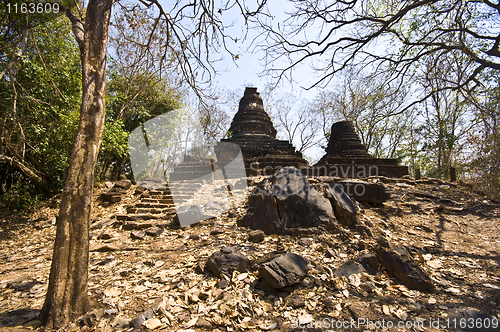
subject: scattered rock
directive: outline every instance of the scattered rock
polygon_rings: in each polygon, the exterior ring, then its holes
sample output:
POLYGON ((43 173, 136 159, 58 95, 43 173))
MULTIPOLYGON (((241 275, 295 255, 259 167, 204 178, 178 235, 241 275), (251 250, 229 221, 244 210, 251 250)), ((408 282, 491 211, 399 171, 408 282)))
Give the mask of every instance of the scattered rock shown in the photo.
POLYGON ((182 205, 184 206, 180 206, 177 210, 177 215, 180 225, 181 226, 185 226, 197 223, 205 219, 205 216, 203 215, 201 207, 198 205, 182 205))
POLYGON ((357 225, 358 221, 356 207, 349 196, 343 191, 342 186, 334 183, 330 183, 325 189, 326 196, 330 201, 332 205, 335 215, 339 223, 347 227, 353 227, 357 225))
POLYGON ((82 317, 78 320, 78 322, 81 326, 85 326, 91 328, 95 325, 102 316, 104 313, 104 311, 99 310, 95 310, 82 317))
POLYGON ((110 230, 105 230, 107 231, 104 231, 96 237, 98 238, 96 239, 103 240, 108 240, 110 239, 118 236, 118 233, 109 231, 110 230))
POLYGON ((378 203, 382 203, 386 201, 390 198, 390 194, 386 190, 385 186, 380 183, 372 183, 363 181, 355 180, 342 180, 337 182, 350 197, 354 198, 357 202, 378 203))
POLYGON ((25 328, 29 328, 27 327, 34 329, 38 328, 38 327, 42 326, 42 322, 39 320, 33 320, 28 322, 27 322, 23 324, 24 329, 25 328))
POLYGON ((348 310, 354 319, 354 320, 363 319, 368 319, 366 318, 373 319, 374 315, 369 306, 365 303, 360 301, 356 301, 356 302, 351 304, 348 306, 348 310))
POLYGON ((382 236, 381 236, 377 238, 377 244, 381 247, 385 248, 389 248, 389 249, 393 247, 391 243, 390 243, 388 239, 382 236))
POLYGON ((194 269, 196 273, 200 274, 204 274, 205 270, 205 268, 202 262, 198 262, 195 266, 194 269))
POLYGON ((338 254, 332 249, 328 247, 325 254, 327 258, 330 258, 337 257, 338 254))
POLYGON ((131 186, 132 184, 130 180, 124 179, 125 180, 120 180, 116 182, 115 183, 114 187, 116 188, 120 188, 126 190, 128 190, 131 186))
MULTIPOLYGON (((92 214, 89 269, 92 277, 89 281, 90 298, 105 312, 100 319, 86 322, 94 327, 75 325, 66 327, 69 332, 132 330, 131 319, 147 311, 152 300, 166 293, 165 309, 158 308, 133 331, 166 331, 184 329, 184 331, 261 330, 287 331, 292 320, 305 322, 330 317, 339 321, 358 317, 375 321, 425 318, 427 322, 455 318, 491 319, 498 314, 496 299, 500 288, 499 264, 494 255, 498 250, 497 238, 483 226, 483 220, 493 227, 498 224, 500 205, 493 202, 483 202, 484 197, 455 186, 441 193, 441 201, 420 195, 411 195, 406 187, 395 184, 399 179, 383 179, 374 177, 367 180, 384 182, 395 199, 377 206, 369 203, 356 204, 358 223, 355 231, 338 228, 339 233, 325 232, 320 226, 321 234, 284 232, 293 236, 263 236, 263 231, 237 228, 234 223, 246 213, 246 209, 242 204, 212 220, 174 230, 169 228, 174 212, 173 203, 166 188, 151 190, 144 198, 131 195, 137 187, 131 186, 126 194, 120 194, 125 203, 106 209, 96 203, 92 214), (409 257, 432 274, 431 282, 443 292, 429 294, 411 290, 393 277, 391 272, 380 263, 376 248, 377 236, 382 236, 378 245, 406 262, 409 257), (292 286, 276 289, 256 270, 284 254, 286 249, 311 260, 307 265, 312 269, 300 282, 292 286), (253 262, 247 271, 239 273, 227 271, 219 280, 208 275, 207 257, 232 243, 234 248, 253 262), (145 237, 146 241, 129 239, 131 231, 144 231, 148 236, 150 226, 165 231, 155 238, 145 237), (360 224, 366 224, 376 237, 369 237, 359 231, 360 224), (447 210, 441 215, 433 215, 432 210, 443 203, 447 210), (221 230, 217 237, 208 236, 213 229, 221 230), (448 208, 459 205, 465 209, 459 212, 448 208), (405 244, 408 248, 399 248, 395 244, 405 244), (142 216, 155 216, 147 220, 142 216), (255 232, 257 239, 249 237, 255 232)), ((47 290, 47 273, 50 267, 54 230, 36 226, 54 218, 57 211, 44 208, 25 219, 4 219, 0 235, 2 241, 0 279, 0 326, 13 326, 5 329, 36 328, 40 305, 47 290)), ((325 183, 334 183, 337 179, 308 180, 320 193, 325 183)), ((416 183, 411 190, 427 193, 434 185, 416 183)), ((272 193, 270 177, 258 177, 254 183, 266 183, 272 193)), ((203 200, 199 204, 209 209, 215 206, 203 200)), ((274 197, 277 213, 281 215, 278 199, 274 197)))
POLYGON ((18 291, 30 291, 31 288, 38 284, 41 284, 41 282, 37 280, 32 280, 31 281, 29 277, 22 277, 14 281, 7 283, 6 288, 10 288, 15 290, 18 291))
POLYGON ((213 253, 208 259, 206 263, 206 268, 208 268, 214 275, 219 276, 223 274, 231 276, 234 271, 243 272, 249 267, 250 261, 244 255, 239 252, 233 247, 226 247, 218 251, 213 253))
POLYGON ((219 289, 223 289, 227 288, 230 284, 230 281, 226 279, 222 279, 218 282, 217 286, 219 289))
POLYGON ((261 242, 265 239, 265 233, 261 230, 253 230, 248 233, 248 241, 256 243, 261 242))
POLYGON ((304 237, 300 238, 297 242, 299 245, 307 247, 311 245, 313 241, 312 240, 311 238, 304 237))
POLYGON ((163 298, 155 303, 155 304, 140 314, 130 321, 130 326, 134 327, 135 328, 139 328, 144 325, 144 323, 152 318, 158 310, 163 311, 165 306, 166 300, 167 299, 163 298))
POLYGON ((154 226, 153 227, 147 228, 145 231, 146 234, 150 236, 154 237, 158 236, 162 234, 164 230, 161 228, 154 226))
POLYGON ((211 330, 213 329, 213 325, 209 321, 205 319, 200 317, 197 321, 194 327, 204 330, 211 330))
POLYGON ((402 255, 396 251, 396 250, 382 247, 378 247, 376 250, 377 255, 381 263, 387 270, 390 273, 408 287, 408 288, 426 292, 435 292, 436 289, 427 273, 412 259, 409 253, 402 255))
POLYGON ((196 241, 200 239, 200 235, 196 233, 194 233, 190 235, 189 238, 193 240, 197 240, 196 241))
POLYGON ((325 309, 329 310, 330 311, 335 307, 335 303, 332 299, 328 298, 326 298, 322 300, 322 304, 324 305, 325 309))
POLYGON ((138 195, 143 194, 146 190, 145 188, 141 187, 137 187, 134 192, 134 195, 138 195))
POLYGON ((288 305, 292 307, 293 308, 298 308, 303 307, 305 306, 305 302, 303 298, 296 294, 292 294, 294 295, 289 296, 287 300, 288 305))
POLYGON ((353 260, 348 260, 335 270, 334 273, 337 277, 341 277, 344 276, 349 279, 350 275, 360 275, 362 272, 366 271, 365 270, 362 265, 357 262, 353 260))
POLYGON ((219 228, 217 228, 213 229, 210 233, 211 236, 216 236, 220 234, 223 234, 224 232, 223 230, 219 228))
POLYGON ((136 230, 131 232, 130 237, 133 239, 137 239, 139 240, 144 238, 146 234, 144 231, 138 230, 136 230))
POLYGON ((110 252, 119 250, 117 247, 109 245, 104 245, 100 246, 97 246, 93 248, 92 247, 88 250, 91 252, 110 252))
POLYGON ((356 258, 355 261, 361 264, 366 271, 372 274, 374 274, 379 270, 381 266, 379 261, 378 258, 374 252, 369 251, 364 253, 356 258))
POLYGON ((302 257, 293 253, 288 253, 278 257, 269 262, 262 265, 259 269, 259 274, 273 287, 277 289, 281 289, 285 287, 291 286, 301 282, 307 274, 308 270, 307 261, 302 257))

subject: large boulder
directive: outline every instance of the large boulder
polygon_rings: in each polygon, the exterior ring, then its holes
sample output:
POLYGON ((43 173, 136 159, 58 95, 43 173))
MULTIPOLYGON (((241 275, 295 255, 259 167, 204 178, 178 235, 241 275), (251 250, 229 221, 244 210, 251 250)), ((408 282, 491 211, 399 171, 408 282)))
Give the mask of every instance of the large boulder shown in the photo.
POLYGON ((293 167, 286 167, 278 171, 270 178, 259 183, 252 192, 248 200, 248 211, 246 215, 238 221, 238 225, 255 229, 261 229, 267 234, 285 234, 294 233, 294 230, 322 226, 329 228, 333 227, 335 218, 330 201, 310 185, 307 179, 301 171, 293 167))
POLYGON ((387 270, 391 274, 409 288, 425 292, 434 292, 437 291, 429 276, 413 259, 407 250, 401 247, 399 248, 394 248, 379 246, 376 250, 377 255, 381 263, 387 270))
POLYGON ((386 190, 385 186, 380 183, 374 183, 357 180, 342 180, 335 183, 341 186, 344 192, 354 199, 359 202, 376 203, 382 203, 386 201, 390 198, 390 194, 386 190))
POLYGON ((345 226, 349 227, 358 226, 358 221, 356 207, 351 199, 344 191, 340 185, 334 183, 330 183, 325 189, 326 196, 330 201, 334 211, 336 217, 339 223, 345 226))

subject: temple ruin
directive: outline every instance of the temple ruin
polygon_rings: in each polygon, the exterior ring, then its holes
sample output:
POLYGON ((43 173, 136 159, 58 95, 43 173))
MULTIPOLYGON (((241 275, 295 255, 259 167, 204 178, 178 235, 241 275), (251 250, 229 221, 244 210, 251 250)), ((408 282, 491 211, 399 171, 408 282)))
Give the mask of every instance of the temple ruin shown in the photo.
POLYGON ((343 121, 332 124, 331 133, 325 156, 309 170, 313 173, 309 175, 331 176, 347 178, 362 178, 372 176, 401 177, 408 174, 408 167, 398 165, 397 159, 387 159, 375 158, 369 154, 356 133, 352 122, 348 121, 343 121))
POLYGON ((262 99, 257 91, 256 87, 247 87, 240 102, 238 111, 234 117, 229 130, 229 137, 223 140, 215 147, 215 151, 219 165, 225 165, 230 162, 234 157, 234 152, 226 148, 228 142, 237 145, 241 150, 245 166, 246 172, 248 176, 262 175, 271 175, 279 168, 288 166, 301 167, 307 167, 307 162, 302 156, 301 152, 296 152, 291 143, 286 140, 280 140, 276 139, 276 131, 268 114, 265 112, 262 99))
POLYGON ((371 176, 401 177, 408 174, 408 167, 398 165, 397 159, 388 159, 376 158, 369 154, 356 133, 353 124, 349 121, 343 121, 333 124, 331 128, 331 134, 325 155, 315 165, 310 167, 300 152, 296 152, 290 141, 276 139, 277 132, 273 125, 269 115, 265 112, 262 99, 256 87, 247 87, 239 104, 239 108, 233 119, 226 139, 222 139, 215 147, 216 160, 186 156, 183 162, 175 167, 174 172, 170 175, 170 180, 177 181, 200 179, 208 180, 230 178, 238 178, 245 176, 242 170, 244 164, 246 176, 271 175, 280 168, 291 166, 301 169, 308 176, 329 176, 345 178, 363 178, 371 176), (233 162, 239 158, 239 163, 233 162))
POLYGON ((183 162, 176 166, 175 165, 174 171, 170 175, 170 181, 182 181, 200 179, 198 180, 207 179, 213 179, 213 175, 212 175, 215 170, 215 165, 213 160, 206 158, 199 158, 188 155, 185 155, 183 162))

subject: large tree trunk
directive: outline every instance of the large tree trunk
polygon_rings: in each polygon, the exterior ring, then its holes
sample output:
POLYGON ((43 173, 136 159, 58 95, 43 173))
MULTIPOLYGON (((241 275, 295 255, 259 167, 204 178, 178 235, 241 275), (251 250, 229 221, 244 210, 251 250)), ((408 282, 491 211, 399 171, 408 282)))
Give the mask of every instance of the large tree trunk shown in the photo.
POLYGON ((88 311, 88 290, 87 286, 89 253, 89 225, 91 213, 94 170, 103 131, 105 115, 105 75, 106 53, 110 15, 113 0, 89 0, 82 36, 82 23, 68 9, 66 13, 73 24, 73 30, 80 47, 82 63, 82 78, 83 90, 79 128, 72 152, 68 174, 62 197, 57 229, 48 289, 44 305, 40 315, 41 321, 49 328, 60 328, 88 311))

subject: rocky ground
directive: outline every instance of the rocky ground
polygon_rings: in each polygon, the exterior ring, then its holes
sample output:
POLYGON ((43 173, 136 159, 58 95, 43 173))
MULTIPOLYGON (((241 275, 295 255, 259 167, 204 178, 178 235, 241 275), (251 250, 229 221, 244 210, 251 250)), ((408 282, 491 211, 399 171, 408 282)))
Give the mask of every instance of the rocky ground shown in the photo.
MULTIPOLYGON (((129 331, 134 330, 191 331, 331 331, 348 330, 427 331, 478 330, 489 325, 488 331, 500 330, 500 238, 499 234, 500 205, 485 198, 463 183, 448 183, 434 179, 411 180, 403 179, 373 178, 368 181, 383 183, 391 196, 384 204, 357 202, 357 219, 371 230, 367 233, 345 228, 342 233, 325 231, 287 235, 264 235, 236 225, 247 212, 244 204, 195 225, 179 228, 171 227, 171 220, 161 220, 162 214, 146 213, 153 216, 144 227, 130 222, 117 220, 117 216, 130 212, 130 206, 145 198, 144 194, 136 191, 137 186, 122 190, 120 202, 103 203, 100 193, 108 188, 96 189, 90 245, 89 290, 94 311, 64 331, 129 331), (418 265, 427 273, 436 289, 433 293, 410 288, 382 267, 377 271, 344 271, 364 253, 370 256, 384 238, 395 247, 404 247, 418 265), (262 279, 263 263, 288 252, 304 257, 307 265, 306 276, 297 284, 275 289, 262 279), (249 260, 230 275, 215 276, 205 265, 211 255, 228 246, 249 260), (152 225, 148 232, 141 232, 152 225)), ((48 281, 58 202, 57 196, 32 213, 13 213, 1 216, 0 251, 0 331, 40 329, 37 315, 43 303, 48 281)))

